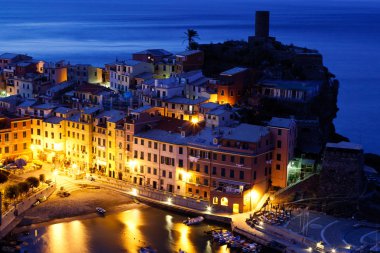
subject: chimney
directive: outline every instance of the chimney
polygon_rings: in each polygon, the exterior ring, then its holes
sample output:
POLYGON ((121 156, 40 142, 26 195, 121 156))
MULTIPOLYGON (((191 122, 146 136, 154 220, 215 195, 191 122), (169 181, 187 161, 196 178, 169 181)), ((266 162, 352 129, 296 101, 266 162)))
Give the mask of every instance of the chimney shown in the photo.
POLYGON ((268 11, 256 11, 255 22, 255 37, 266 38, 270 37, 269 36, 269 32, 270 16, 270 12, 268 11))

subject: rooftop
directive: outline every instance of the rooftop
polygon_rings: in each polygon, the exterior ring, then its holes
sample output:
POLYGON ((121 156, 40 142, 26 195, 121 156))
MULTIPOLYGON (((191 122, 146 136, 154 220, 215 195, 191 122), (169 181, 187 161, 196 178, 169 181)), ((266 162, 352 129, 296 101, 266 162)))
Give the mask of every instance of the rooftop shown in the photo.
POLYGON ((35 109, 46 110, 53 109, 57 107, 57 105, 49 104, 50 103, 46 103, 42 104, 39 104, 32 107, 35 109))
POLYGON ((154 56, 169 56, 173 54, 171 53, 170 52, 163 49, 146 49, 148 50, 144 50, 139 52, 133 53, 136 54, 150 54, 154 56))
POLYGON ((189 51, 184 51, 176 54, 176 56, 180 56, 180 57, 192 55, 203 51, 199 50, 187 50, 189 51))
POLYGON ((112 90, 103 86, 99 85, 92 84, 86 83, 81 85, 77 88, 76 92, 89 93, 96 95, 100 94, 104 92, 113 92, 112 90))
POLYGON ((141 113, 152 108, 151 106, 147 105, 140 107, 135 109, 130 112, 132 113, 141 113))
POLYGON ((284 128, 290 129, 295 121, 294 119, 290 118, 280 118, 274 117, 268 122, 268 126, 284 128))
POLYGON ((4 53, 0 55, 0 59, 12 59, 18 56, 20 54, 10 53, 4 53))
POLYGON ((268 135, 269 131, 270 130, 266 127, 254 125, 246 124, 241 124, 236 127, 228 127, 226 128, 222 138, 223 139, 235 140, 243 142, 258 142, 262 136, 268 135))
POLYGON ((108 119, 106 120, 109 122, 114 122, 114 123, 119 121, 125 118, 126 117, 126 113, 122 111, 118 110, 106 110, 108 111, 104 111, 97 116, 96 118, 100 118, 104 117, 108 119))
POLYGON ((54 112, 62 114, 65 114, 71 111, 72 109, 73 111, 73 109, 65 107, 59 107, 55 109, 54 112))
POLYGON ((326 148, 344 149, 357 150, 363 150, 363 149, 362 145, 354 143, 348 142, 340 142, 338 143, 328 143, 326 144, 326 148))
POLYGON ((28 99, 26 100, 19 105, 17 106, 20 108, 25 108, 33 106, 36 102, 37 103, 38 102, 34 99, 28 99))
POLYGON ((249 69, 241 67, 240 67, 234 67, 234 68, 227 70, 219 74, 222 75, 231 76, 245 71, 249 69))
POLYGON ((167 102, 171 103, 180 104, 195 105, 200 104, 208 100, 208 98, 200 97, 196 99, 191 99, 183 97, 174 97, 166 100, 164 101, 167 102))
POLYGON ((48 123, 57 124, 64 120, 64 118, 58 117, 52 117, 45 119, 44 122, 48 123))
POLYGON ((206 102, 208 103, 204 103, 200 105, 201 108, 210 109, 214 109, 220 106, 220 104, 212 102, 206 102))
POLYGON ((131 66, 135 66, 141 63, 143 63, 142 61, 132 60, 133 59, 130 59, 126 60, 121 60, 121 61, 119 60, 114 63, 117 65, 122 65, 131 66))

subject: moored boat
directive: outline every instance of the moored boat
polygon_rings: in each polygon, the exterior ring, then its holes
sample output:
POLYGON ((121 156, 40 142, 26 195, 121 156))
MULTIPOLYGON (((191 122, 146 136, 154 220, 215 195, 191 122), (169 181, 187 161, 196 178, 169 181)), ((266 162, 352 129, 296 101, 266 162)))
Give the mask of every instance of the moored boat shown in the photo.
POLYGON ((100 214, 104 215, 106 212, 106 210, 100 207, 96 207, 96 211, 100 214))
POLYGON ((201 223, 204 219, 204 217, 203 216, 199 216, 195 218, 187 218, 187 219, 183 221, 183 223, 189 226, 189 225, 193 225, 201 223))
POLYGON ((152 246, 149 246, 145 247, 141 247, 138 252, 141 253, 154 253, 158 252, 151 247, 152 246))

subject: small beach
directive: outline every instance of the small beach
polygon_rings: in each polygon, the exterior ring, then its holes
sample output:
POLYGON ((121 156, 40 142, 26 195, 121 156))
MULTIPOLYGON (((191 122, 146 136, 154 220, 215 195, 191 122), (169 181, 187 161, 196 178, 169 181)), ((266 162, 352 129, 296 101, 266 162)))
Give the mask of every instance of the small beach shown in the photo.
POLYGON ((24 230, 55 223, 66 222, 74 220, 93 218, 97 216, 95 208, 97 207, 101 207, 107 210, 107 214, 112 213, 120 212, 144 206, 143 204, 136 204, 131 197, 117 193, 107 189, 81 189, 79 190, 73 191, 69 197, 63 197, 58 196, 56 191, 52 194, 48 200, 26 211, 21 222, 13 232, 17 233, 24 230))

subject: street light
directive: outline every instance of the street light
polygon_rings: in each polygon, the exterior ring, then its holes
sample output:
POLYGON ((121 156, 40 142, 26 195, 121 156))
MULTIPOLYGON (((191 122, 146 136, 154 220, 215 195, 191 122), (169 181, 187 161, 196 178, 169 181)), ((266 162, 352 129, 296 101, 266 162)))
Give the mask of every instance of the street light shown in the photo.
POLYGON ((58 171, 56 168, 53 172, 53 174, 55 178, 55 185, 57 183, 57 179, 58 171))
POLYGON ((170 206, 172 203, 172 198, 170 197, 167 198, 167 202, 170 206))
POLYGON ((206 207, 207 212, 211 213, 212 211, 212 205, 211 207, 210 205, 206 207))
POLYGON ((131 194, 134 196, 137 196, 138 192, 136 188, 134 188, 131 190, 131 194))

